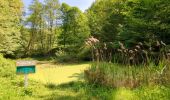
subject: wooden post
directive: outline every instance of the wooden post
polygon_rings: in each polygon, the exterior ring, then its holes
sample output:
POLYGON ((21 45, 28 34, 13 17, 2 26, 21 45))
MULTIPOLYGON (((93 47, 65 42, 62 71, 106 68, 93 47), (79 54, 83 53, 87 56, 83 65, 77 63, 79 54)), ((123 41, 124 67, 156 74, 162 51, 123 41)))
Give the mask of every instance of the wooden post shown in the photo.
POLYGON ((28 86, 28 74, 24 74, 24 87, 27 88, 28 86))

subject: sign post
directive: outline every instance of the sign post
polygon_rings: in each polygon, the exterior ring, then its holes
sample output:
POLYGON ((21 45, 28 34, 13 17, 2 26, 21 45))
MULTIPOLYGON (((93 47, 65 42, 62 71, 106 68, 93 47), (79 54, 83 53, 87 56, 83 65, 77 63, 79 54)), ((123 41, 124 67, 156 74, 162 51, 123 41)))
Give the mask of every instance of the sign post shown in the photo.
POLYGON ((24 86, 25 88, 28 87, 28 74, 24 74, 24 86))
POLYGON ((33 73, 35 73, 36 62, 34 61, 17 61, 16 64, 16 73, 19 74, 24 74, 24 87, 27 88, 28 86, 28 74, 33 73))

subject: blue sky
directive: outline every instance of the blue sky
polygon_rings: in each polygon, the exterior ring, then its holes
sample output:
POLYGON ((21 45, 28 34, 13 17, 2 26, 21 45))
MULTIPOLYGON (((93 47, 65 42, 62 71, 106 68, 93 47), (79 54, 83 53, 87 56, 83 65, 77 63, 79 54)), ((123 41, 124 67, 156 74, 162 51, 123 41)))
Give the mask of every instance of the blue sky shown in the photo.
MULTIPOLYGON (((90 5, 96 0, 59 0, 61 4, 63 2, 64 2, 70 5, 70 6, 74 6, 79 7, 82 11, 86 10, 89 6, 90 8, 90 5)), ((28 8, 29 4, 33 1, 31 0, 23 0, 25 7, 26 8, 28 8)), ((42 1, 44 0, 39 0, 42 1)))

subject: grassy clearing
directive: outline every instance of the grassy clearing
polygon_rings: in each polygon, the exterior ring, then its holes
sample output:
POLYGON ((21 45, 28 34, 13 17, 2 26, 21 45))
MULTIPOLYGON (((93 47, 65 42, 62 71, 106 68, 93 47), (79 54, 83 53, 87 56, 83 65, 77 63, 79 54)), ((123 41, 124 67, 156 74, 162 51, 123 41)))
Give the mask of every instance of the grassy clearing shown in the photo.
POLYGON ((46 62, 44 65, 41 61, 41 63, 37 65, 37 70, 35 74, 33 74, 29 75, 29 78, 36 81, 44 83, 47 83, 60 84, 69 82, 83 79, 83 74, 84 70, 88 68, 90 65, 88 63, 84 64, 57 64, 46 62))
POLYGON ((51 63, 45 64, 39 64, 38 67, 37 74, 33 74, 28 77, 32 80, 29 80, 29 87, 25 89, 23 86, 23 80, 24 80, 22 75, 16 75, 15 72, 15 64, 13 61, 4 59, 0 57, 0 89, 0 100, 144 100, 142 99, 149 100, 167 100, 167 98, 170 98, 170 88, 168 87, 156 85, 152 86, 142 86, 135 89, 121 88, 114 88, 104 87, 100 85, 90 84, 87 83, 83 81, 76 81, 74 80, 79 78, 76 76, 80 76, 82 75, 77 75, 78 74, 77 73, 81 73, 84 69, 88 68, 88 64, 69 64, 59 65, 51 63), (43 76, 45 72, 49 72, 48 73, 45 80, 44 76, 43 76), (58 85, 59 83, 55 77, 56 77, 60 80, 62 84, 58 85), (68 78, 76 73, 75 77, 77 78, 68 78), (63 77, 59 76, 63 74, 63 77), (42 75, 40 78, 39 75, 42 75), (65 83, 66 81, 67 79, 67 83, 65 83), (67 77, 64 76, 67 75, 67 77))

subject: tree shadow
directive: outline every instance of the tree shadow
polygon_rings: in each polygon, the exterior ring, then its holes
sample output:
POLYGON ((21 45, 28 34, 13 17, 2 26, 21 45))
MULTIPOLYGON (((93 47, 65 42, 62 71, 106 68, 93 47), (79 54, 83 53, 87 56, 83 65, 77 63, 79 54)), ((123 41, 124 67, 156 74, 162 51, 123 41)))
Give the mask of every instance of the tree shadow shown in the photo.
POLYGON ((79 89, 84 87, 83 85, 85 84, 81 82, 76 82, 78 81, 75 82, 73 81, 71 82, 58 85, 53 84, 51 83, 45 84, 45 87, 53 91, 51 93, 47 95, 39 96, 38 98, 45 100, 82 100, 80 99, 86 95, 82 93, 79 91, 79 89))
POLYGON ((45 87, 51 90, 53 90, 57 89, 57 85, 53 83, 47 83, 46 82, 45 87))
POLYGON ((71 82, 62 84, 53 86, 52 87, 50 86, 46 86, 46 88, 54 90, 50 94, 39 97, 40 99, 47 100, 111 100, 109 99, 112 95, 112 93, 110 89, 109 88, 105 88, 98 85, 92 85, 85 82, 79 81, 73 81, 71 82))
POLYGON ((78 81, 84 80, 84 73, 83 72, 81 73, 75 73, 68 77, 71 78, 77 78, 78 81))
POLYGON ((61 84, 57 86, 57 89, 66 90, 70 90, 74 92, 78 92, 82 89, 84 89, 86 84, 84 82, 78 81, 74 82, 76 81, 72 81, 72 82, 61 84))

